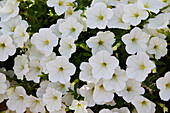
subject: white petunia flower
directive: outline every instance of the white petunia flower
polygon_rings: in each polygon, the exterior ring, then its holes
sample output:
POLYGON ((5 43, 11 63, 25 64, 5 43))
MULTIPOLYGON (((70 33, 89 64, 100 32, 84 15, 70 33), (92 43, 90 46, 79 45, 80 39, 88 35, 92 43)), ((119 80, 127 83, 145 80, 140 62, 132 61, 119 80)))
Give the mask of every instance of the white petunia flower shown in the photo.
POLYGON ((128 4, 130 5, 126 5, 124 8, 124 14, 122 18, 122 19, 125 23, 129 23, 133 25, 134 26, 138 25, 141 21, 142 20, 146 19, 149 15, 147 11, 146 10, 138 9, 137 4, 128 4))
POLYGON ((46 80, 44 82, 43 80, 40 84, 40 87, 38 88, 36 93, 37 97, 42 98, 45 93, 46 93, 46 88, 47 90, 48 84, 51 82, 46 80))
POLYGON ((89 58, 89 62, 92 68, 92 73, 93 77, 98 79, 102 78, 107 79, 111 79, 113 74, 115 73, 115 70, 114 70, 119 64, 119 62, 115 56, 111 56, 109 52, 105 50, 103 50, 101 51, 89 58))
POLYGON ((59 31, 59 25, 65 21, 64 19, 58 19, 56 24, 52 24, 50 27, 51 31, 52 29, 52 33, 53 33, 59 38, 61 38, 62 33, 59 31))
POLYGON ((87 103, 88 102, 84 101, 73 100, 73 103, 72 104, 69 108, 69 109, 74 110, 76 111, 73 113, 88 113, 86 107, 87 107, 87 103))
POLYGON ((19 9, 18 5, 19 7, 19 2, 13 3, 15 2, 11 3, 11 1, 6 1, 6 3, 1 7, 0 8, 0 15, 1 21, 7 21, 11 18, 17 16, 19 12, 19 9))
POLYGON ((42 98, 37 98, 31 95, 26 99, 26 103, 27 107, 29 107, 31 112, 34 113, 40 113, 38 112, 43 113, 45 113, 45 109, 44 105, 45 107, 45 102, 44 104, 42 98))
POLYGON ((61 15, 62 14, 67 10, 69 6, 68 5, 67 6, 68 2, 73 2, 76 0, 48 0, 47 3, 48 6, 50 7, 54 7, 54 9, 57 14, 57 15, 61 15))
POLYGON ((104 32, 99 32, 98 31, 97 36, 91 37, 86 41, 87 45, 91 48, 92 48, 92 54, 96 54, 98 52, 102 50, 107 50, 111 55, 113 52, 112 46, 115 41, 115 37, 114 39, 115 36, 112 32, 108 31, 104 32))
POLYGON ((47 57, 45 57, 45 56, 40 59, 40 66, 42 67, 42 71, 46 74, 48 74, 47 68, 46 64, 51 61, 55 60, 56 56, 57 55, 53 52, 47 57))
POLYGON ((125 83, 128 79, 126 75, 126 72, 124 70, 120 69, 119 65, 115 70, 115 73, 113 74, 111 79, 103 79, 103 85, 105 89, 110 91, 111 90, 120 91, 124 89, 126 85, 126 83, 125 83))
POLYGON ((98 82, 99 79, 94 78, 92 74, 92 68, 90 64, 86 62, 82 62, 80 66, 81 71, 79 75, 79 79, 83 81, 90 82, 94 82, 94 83, 98 82))
POLYGON ((1 31, 2 31, 3 34, 6 34, 13 35, 15 30, 17 26, 21 24, 25 24, 27 26, 28 25, 26 21, 24 20, 22 20, 21 16, 18 16, 14 17, 9 20, 5 22, 0 21, 2 22, 0 22, 0 27, 2 27, 1 31))
POLYGON ((122 19, 122 18, 124 14, 124 9, 125 5, 123 4, 119 4, 119 6, 118 4, 114 10, 113 8, 113 16, 112 17, 108 22, 107 26, 110 28, 117 28, 124 29, 128 29, 128 28, 130 25, 130 23, 125 23, 122 19))
POLYGON ((126 86, 122 91, 116 92, 119 96, 123 96, 123 99, 128 102, 128 103, 132 101, 135 96, 139 96, 140 94, 144 94, 145 90, 142 86, 141 88, 141 83, 133 79, 128 79, 128 81, 126 81, 126 86))
POLYGON ((16 111, 16 113, 22 113, 26 111, 26 98, 28 98, 28 97, 25 90, 22 86, 17 86, 15 89, 15 90, 9 98, 9 99, 6 104, 9 109, 13 111, 16 111))
POLYGON ((69 7, 65 13, 65 18, 69 17, 70 16, 71 16, 77 19, 81 17, 80 16, 83 11, 82 10, 74 11, 76 8, 72 6, 69 6, 69 7))
POLYGON ((86 84, 88 85, 83 85, 79 90, 80 93, 84 98, 85 96, 84 101, 87 101, 87 106, 91 107, 95 105, 95 103, 93 99, 93 96, 95 84, 91 82, 90 82, 88 83, 86 84))
POLYGON ((150 60, 149 61, 149 57, 146 53, 142 52, 138 52, 137 55, 133 55, 128 57, 126 63, 127 67, 126 72, 127 77, 129 78, 133 78, 138 81, 140 82, 144 81, 153 68, 155 68, 155 64, 150 60))
POLYGON ((102 3, 96 3, 95 5, 88 9, 87 8, 86 15, 87 19, 86 24, 87 22, 87 27, 91 28, 92 29, 96 28, 96 27, 100 29, 105 29, 109 19, 111 19, 111 18, 113 14, 112 10, 108 8, 107 8, 106 4, 102 3))
POLYGON ((155 113, 155 110, 156 104, 152 102, 146 98, 142 96, 138 96, 134 97, 134 99, 132 101, 133 106, 134 105, 137 110, 138 113, 155 113))
POLYGON ((76 45, 74 43, 75 40, 74 39, 72 36, 67 36, 69 37, 64 37, 60 40, 60 44, 59 51, 62 56, 67 56, 65 57, 70 58, 72 53, 74 53, 76 50, 76 45))
POLYGON ((121 107, 120 109, 116 108, 115 108, 111 110, 112 112, 113 113, 130 113, 129 109, 126 107, 121 107))
POLYGON ((40 79, 41 78, 37 76, 40 75, 41 75, 42 69, 41 69, 39 60, 38 60, 34 59, 36 60, 31 60, 29 63, 29 70, 26 74, 25 76, 28 81, 29 81, 33 80, 35 83, 39 83, 40 79))
POLYGON ((45 57, 44 53, 43 53, 39 50, 33 45, 32 44, 31 49, 30 47, 26 53, 29 57, 30 60, 36 60, 34 59, 40 60, 44 57, 45 57))
POLYGON ((163 34, 158 32, 158 30, 154 29, 150 29, 148 28, 148 24, 145 24, 144 27, 144 29, 141 29, 148 34, 148 36, 149 34, 151 38, 154 37, 158 37, 164 39, 166 38, 166 35, 163 34))
POLYGON ((69 7, 65 13, 65 18, 72 17, 76 18, 79 23, 83 26, 83 31, 87 31, 86 18, 80 15, 84 12, 81 10, 76 10, 76 7, 70 6, 69 7))
POLYGON ((147 51, 149 54, 155 54, 155 58, 158 59, 162 58, 161 57, 166 55, 167 53, 167 41, 163 39, 161 39, 157 37, 152 37, 150 41, 149 40, 149 45, 147 51))
POLYGON ((65 19, 65 22, 61 23, 59 26, 59 30, 62 34, 61 37, 66 37, 70 35, 71 36, 76 40, 77 40, 79 35, 82 31, 83 30, 83 26, 78 22, 76 18, 72 17, 69 17, 65 19))
POLYGON ((4 94, 6 92, 7 88, 7 86, 5 82, 6 82, 6 76, 2 73, 0 73, 0 95, 4 94))
POLYGON ((96 85, 95 83, 95 86, 93 94, 93 99, 95 103, 101 105, 112 101, 114 97, 114 91, 112 90, 110 91, 106 90, 100 80, 96 85))
POLYGON ((66 94, 70 85, 70 83, 63 84, 59 82, 50 82, 49 84, 48 82, 48 87, 54 88, 56 90, 62 92, 62 94, 66 94))
POLYGON ((140 52, 144 51, 144 53, 147 49, 147 43, 149 39, 149 35, 144 32, 142 32, 142 30, 140 28, 136 27, 134 28, 133 28, 129 34, 126 34, 122 36, 122 40, 125 44, 126 46, 125 50, 126 48, 127 53, 131 54, 135 54, 136 52, 140 52))
POLYGON ((52 52, 53 51, 53 47, 57 46, 58 42, 58 39, 55 34, 52 33, 51 29, 47 28, 42 28, 38 31, 40 32, 38 33, 33 34, 32 39, 31 37, 31 42, 34 46, 35 45, 36 48, 44 54, 46 55, 44 56, 49 56, 52 52))
POLYGON ((28 60, 26 55, 21 55, 23 56, 19 55, 16 57, 15 56, 14 62, 15 60, 14 65, 14 67, 13 67, 15 75, 16 73, 17 79, 19 79, 23 80, 23 76, 29 71, 28 64, 28 60))
POLYGON ((161 99, 165 101, 168 101, 170 98, 170 72, 167 72, 164 77, 160 77, 156 82, 156 85, 159 90, 160 88, 160 90, 159 94, 161 99))
POLYGON ((49 73, 49 80, 53 82, 55 82, 59 81, 59 82, 64 84, 69 82, 70 80, 70 76, 74 74, 76 69, 76 68, 71 62, 70 64, 68 59, 69 58, 67 58, 63 56, 57 56, 56 59, 47 63, 47 70, 49 73))
POLYGON ((169 23, 170 17, 170 13, 163 13, 161 14, 160 14, 154 18, 150 18, 149 21, 148 28, 155 29, 160 29, 167 28, 167 26, 169 23))
POLYGON ((57 92, 54 88, 48 87, 46 90, 46 92, 43 96, 43 101, 46 105, 47 110, 51 112, 55 111, 56 110, 60 110, 61 108, 61 101, 62 93, 58 91, 57 92))
POLYGON ((159 12, 162 7, 159 1, 157 0, 155 0, 153 3, 153 0, 138 0, 137 3, 139 9, 148 10, 157 14, 159 12))
POLYGON ((28 25, 27 25, 23 23, 19 24, 21 25, 17 25, 17 27, 15 29, 13 37, 14 42, 17 48, 18 47, 23 47, 25 42, 29 39, 29 34, 26 32, 28 25))
POLYGON ((0 61, 5 61, 9 58, 7 57, 14 55, 16 51, 15 47, 12 43, 12 38, 8 35, 4 34, 0 36, 0 61))

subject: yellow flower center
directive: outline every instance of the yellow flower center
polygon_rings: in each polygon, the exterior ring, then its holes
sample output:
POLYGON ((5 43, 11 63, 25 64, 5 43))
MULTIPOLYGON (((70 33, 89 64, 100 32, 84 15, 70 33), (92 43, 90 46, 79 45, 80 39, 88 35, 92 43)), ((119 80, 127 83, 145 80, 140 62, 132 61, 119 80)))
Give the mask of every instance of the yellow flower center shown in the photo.
POLYGON ((97 17, 100 19, 98 20, 103 20, 104 17, 101 15, 97 17))
POLYGON ((11 31, 14 32, 15 31, 15 27, 11 28, 11 31))
POLYGON ((44 40, 45 45, 48 45, 50 43, 47 39, 45 42, 44 40))
POLYGON ((125 89, 129 92, 133 90, 132 89, 131 87, 127 87, 127 89, 125 89))
POLYGON ((104 86, 102 85, 101 84, 100 89, 104 89, 104 86))
POLYGON ((167 87, 165 88, 170 88, 170 82, 169 82, 165 85, 167 87))
POLYGON ((135 12, 134 17, 138 18, 136 17, 139 17, 139 15, 140 14, 136 13, 135 12))
POLYGON ((36 104, 37 103, 41 102, 39 100, 35 100, 36 104))
POLYGON ((76 30, 73 26, 71 29, 72 32, 75 32, 76 30))
POLYGON ((153 48, 156 49, 159 47, 156 45, 155 44, 153 48))
POLYGON ((76 105, 79 107, 83 106, 79 103, 76 105))
POLYGON ((59 98, 57 96, 53 96, 53 99, 56 100, 59 98))
POLYGON ((100 40, 98 43, 99 45, 103 45, 103 41, 100 40))
POLYGON ((3 42, 1 45, 0 43, 0 47, 5 48, 5 44, 3 42))
POLYGON ((70 44, 68 45, 71 50, 72 46, 72 45, 70 44))
POLYGON ((70 10, 69 9, 68 14, 72 15, 74 13, 72 12, 74 11, 70 10))
POLYGON ((63 67, 57 68, 60 70, 58 71, 63 71, 64 70, 63 67))
POLYGON ((116 78, 118 76, 115 74, 113 74, 112 78, 116 78))
POLYGON ((142 67, 140 68, 144 70, 146 68, 144 64, 143 63, 140 67, 142 67))
POLYGON ((23 70, 24 69, 24 65, 21 65, 21 69, 23 70))
POLYGON ((145 8, 149 8, 149 6, 148 2, 145 4, 144 5, 145 8))
POLYGON ((141 102, 142 105, 146 105, 147 104, 147 100, 146 102, 145 100, 141 102))
POLYGON ((58 4, 60 6, 64 5, 63 4, 63 1, 59 1, 58 4))
POLYGON ((161 0, 166 3, 167 3, 168 0, 161 0))
POLYGON ((104 67, 106 67, 107 63, 103 62, 102 65, 104 67))
POLYGON ((24 98, 21 94, 19 97, 20 100, 24 100, 24 98))
POLYGON ((137 39, 134 37, 132 40, 132 42, 136 42, 137 39))
POLYGON ((40 67, 36 67, 37 71, 40 71, 41 70, 40 67))

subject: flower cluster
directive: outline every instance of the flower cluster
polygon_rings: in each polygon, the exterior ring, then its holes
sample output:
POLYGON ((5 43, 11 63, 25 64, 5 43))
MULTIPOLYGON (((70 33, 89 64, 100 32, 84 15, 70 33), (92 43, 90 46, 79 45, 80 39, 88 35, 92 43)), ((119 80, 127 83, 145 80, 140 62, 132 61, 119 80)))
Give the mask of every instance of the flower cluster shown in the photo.
POLYGON ((128 113, 133 112, 144 113, 167 112, 167 106, 166 101, 170 100, 170 60, 168 48, 170 41, 170 0, 92 0, 85 5, 77 0, 2 0, 0 3, 0 90, 0 112, 1 110, 1 104, 5 103, 7 109, 3 109, 7 113, 11 112, 22 113, 29 111, 33 113, 64 113, 68 112, 81 113, 128 113))

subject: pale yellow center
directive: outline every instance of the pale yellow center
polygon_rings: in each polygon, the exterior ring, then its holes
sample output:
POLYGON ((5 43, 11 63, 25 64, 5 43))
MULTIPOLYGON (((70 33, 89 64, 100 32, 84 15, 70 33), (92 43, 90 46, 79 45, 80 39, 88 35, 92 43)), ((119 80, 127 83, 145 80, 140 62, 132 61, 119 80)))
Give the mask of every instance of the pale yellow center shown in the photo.
POLYGON ((103 67, 106 67, 107 64, 104 62, 102 64, 103 67))
POLYGON ((99 45, 103 45, 103 41, 100 40, 98 43, 99 45))
POLYGON ((45 42, 44 40, 44 44, 47 45, 50 43, 47 39, 45 42))
POLYGON ((146 68, 144 64, 143 63, 140 67, 142 67, 140 68, 144 70, 146 68))
POLYGON ((71 29, 72 32, 75 32, 76 30, 73 26, 71 29))
POLYGON ((64 5, 63 4, 63 1, 59 1, 58 4, 60 6, 64 5))
POLYGON ((101 15, 97 17, 100 19, 98 20, 103 20, 104 17, 101 15))
POLYGON ((5 44, 3 42, 1 45, 0 43, 0 47, 5 48, 5 44))
POLYGON ((145 101, 141 101, 143 102, 140 104, 145 105, 147 104, 147 101, 143 100, 145 101))
POLYGON ((64 70, 63 67, 57 68, 60 70, 58 71, 63 71, 64 70))
POLYGON ((129 92, 133 90, 132 89, 131 87, 127 87, 127 89, 125 89, 129 92))
POLYGON ((134 17, 138 18, 136 17, 139 17, 139 15, 140 14, 136 13, 135 12, 134 17))
POLYGON ((165 88, 170 88, 170 82, 169 82, 165 85, 167 87, 165 88))

